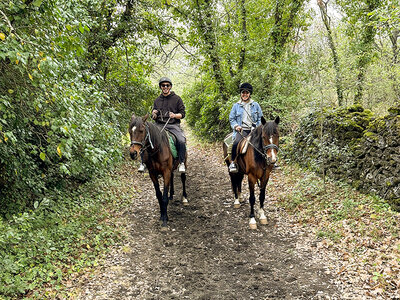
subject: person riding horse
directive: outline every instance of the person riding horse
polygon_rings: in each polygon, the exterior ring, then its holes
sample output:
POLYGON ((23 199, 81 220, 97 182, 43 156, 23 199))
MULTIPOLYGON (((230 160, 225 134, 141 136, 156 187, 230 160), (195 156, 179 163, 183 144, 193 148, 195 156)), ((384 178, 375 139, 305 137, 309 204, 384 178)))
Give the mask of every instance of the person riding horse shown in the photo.
POLYGON ((256 102, 251 99, 251 95, 253 91, 253 86, 249 83, 246 82, 240 85, 240 100, 234 104, 231 110, 229 117, 230 124, 233 130, 233 134, 232 138, 234 141, 232 147, 232 162, 229 167, 229 172, 233 173, 237 173, 238 169, 236 163, 237 147, 241 139, 249 135, 251 131, 261 124, 261 118, 263 115, 260 105, 256 102))
POLYGON ((156 121, 156 125, 161 129, 165 128, 176 137, 176 145, 179 163, 178 170, 181 174, 186 172, 185 164, 186 150, 186 137, 180 125, 181 119, 185 118, 185 106, 180 96, 171 91, 172 85, 172 81, 166 77, 162 77, 159 81, 159 87, 162 92, 159 97, 155 99, 152 112, 152 118, 156 121))

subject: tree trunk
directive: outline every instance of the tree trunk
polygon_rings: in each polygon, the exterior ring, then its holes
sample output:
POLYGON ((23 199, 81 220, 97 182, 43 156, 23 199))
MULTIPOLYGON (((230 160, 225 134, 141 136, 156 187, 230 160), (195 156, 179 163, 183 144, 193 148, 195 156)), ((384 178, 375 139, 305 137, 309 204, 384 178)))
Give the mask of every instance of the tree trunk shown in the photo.
POLYGON ((400 32, 398 29, 394 29, 390 34, 390 38, 392 45, 392 53, 393 53, 391 70, 390 73, 390 77, 392 81, 393 89, 395 93, 398 102, 400 103, 400 90, 398 80, 394 72, 394 70, 399 62, 398 59, 399 49, 397 43, 398 40, 400 36, 400 32))
POLYGON ((372 46, 376 33, 376 29, 371 23, 371 18, 367 13, 372 12, 379 6, 379 1, 375 0, 367 0, 368 5, 368 9, 364 13, 365 18, 363 21, 365 30, 362 33, 361 42, 359 46, 359 50, 360 54, 358 57, 357 62, 358 71, 356 87, 356 92, 354 100, 354 104, 361 104, 364 90, 364 82, 366 69, 370 61, 370 57, 372 50, 372 46))
POLYGON ((220 60, 218 56, 217 49, 217 42, 215 36, 215 29, 212 24, 213 17, 211 13, 210 7, 212 7, 212 4, 210 0, 206 0, 204 3, 203 9, 197 0, 196 3, 196 7, 199 18, 198 19, 200 32, 206 45, 206 50, 211 62, 212 68, 217 85, 222 99, 224 103, 228 101, 228 96, 226 92, 224 79, 222 75, 221 65, 220 60), (204 18, 202 17, 204 14, 204 18))
POLYGON ((335 78, 335 82, 338 100, 338 105, 341 106, 343 105, 343 91, 341 81, 341 74, 338 55, 337 54, 336 47, 334 43, 331 29, 330 24, 330 18, 327 13, 327 5, 329 1, 329 0, 324 3, 322 0, 317 0, 317 2, 321 12, 321 16, 326 29, 327 30, 327 34, 329 46, 332 52, 333 62, 336 74, 335 78))
POLYGON ((247 27, 246 16, 245 0, 241 0, 240 3, 240 9, 242 26, 241 29, 242 47, 239 55, 238 72, 237 86, 239 86, 242 75, 242 73, 244 65, 246 52, 246 48, 248 37, 247 27))
POLYGON ((285 0, 276 0, 275 8, 274 13, 274 24, 270 36, 270 45, 272 45, 271 57, 272 65, 268 73, 269 73, 265 81, 263 92, 266 96, 270 95, 274 80, 274 77, 277 72, 277 68, 276 66, 279 60, 284 52, 285 45, 287 44, 289 36, 293 29, 295 22, 296 16, 300 10, 305 0, 293 0, 289 5, 285 5, 285 0), (289 9, 289 14, 285 13, 289 9), (284 11, 286 16, 284 18, 284 11))

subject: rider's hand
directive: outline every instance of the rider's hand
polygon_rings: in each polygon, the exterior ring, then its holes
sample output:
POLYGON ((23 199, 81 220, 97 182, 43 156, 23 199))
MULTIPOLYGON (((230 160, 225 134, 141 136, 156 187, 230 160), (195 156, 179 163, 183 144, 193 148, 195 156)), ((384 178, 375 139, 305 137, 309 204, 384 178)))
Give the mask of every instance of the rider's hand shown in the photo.
POLYGON ((239 132, 242 130, 242 127, 239 125, 235 127, 235 130, 239 132))
POLYGON ((154 109, 152 112, 152 118, 155 119, 157 118, 158 111, 154 109))
POLYGON ((170 112, 169 115, 170 118, 172 119, 176 117, 176 115, 172 112, 170 112))

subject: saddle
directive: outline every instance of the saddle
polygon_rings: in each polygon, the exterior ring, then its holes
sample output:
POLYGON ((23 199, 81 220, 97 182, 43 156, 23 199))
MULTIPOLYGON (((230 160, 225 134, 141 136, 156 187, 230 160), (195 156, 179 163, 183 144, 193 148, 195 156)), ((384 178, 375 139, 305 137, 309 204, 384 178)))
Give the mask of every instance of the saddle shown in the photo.
MULTIPOLYGON (((239 143, 237 149, 237 153, 240 154, 245 154, 247 150, 249 143, 250 137, 250 133, 249 135, 243 138, 239 143)), ((230 133, 224 138, 224 142, 227 147, 228 157, 231 157, 232 147, 234 141, 233 140, 233 133, 230 133)))
POLYGON ((176 159, 178 156, 176 146, 176 136, 167 130, 165 130, 165 132, 167 136, 169 143, 169 144, 173 158, 176 159))

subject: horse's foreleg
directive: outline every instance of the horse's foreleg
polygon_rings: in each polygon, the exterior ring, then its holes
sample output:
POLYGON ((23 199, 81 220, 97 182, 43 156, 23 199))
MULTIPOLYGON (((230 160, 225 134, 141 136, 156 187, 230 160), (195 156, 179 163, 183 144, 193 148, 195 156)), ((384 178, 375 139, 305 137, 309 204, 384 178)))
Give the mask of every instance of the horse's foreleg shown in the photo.
POLYGON ((187 199, 186 186, 186 175, 185 173, 181 173, 182 189, 183 189, 182 196, 182 200, 184 206, 185 204, 185 206, 189 204, 187 199))
POLYGON ((265 195, 266 187, 262 188, 260 188, 260 192, 259 199, 260 203, 259 214, 260 223, 265 225, 266 223, 267 225, 267 219, 265 215, 264 208, 263 210, 264 205, 265 195))
POLYGON ((249 186, 250 198, 249 196, 250 208, 250 218, 249 225, 251 229, 257 229, 257 225, 256 223, 254 211, 255 199, 254 189, 255 185, 257 179, 254 176, 250 175, 248 177, 249 186))
POLYGON ((167 210, 169 200, 168 196, 170 180, 171 178, 172 170, 165 170, 163 174, 164 184, 162 197, 161 204, 161 215, 162 227, 166 227, 168 219, 167 210))
POLYGON ((244 174, 239 174, 238 177, 238 198, 240 203, 243 203, 244 201, 244 199, 242 193, 242 183, 244 176, 244 174))
POLYGON ((268 182, 269 178, 269 172, 267 175, 266 173, 261 181, 260 188, 260 193, 259 198, 260 204, 259 213, 260 223, 265 225, 266 223, 267 225, 267 219, 265 215, 264 208, 265 195, 266 191, 266 186, 268 182))
POLYGON ((154 188, 156 193, 156 196, 159 203, 160 211, 160 221, 162 218, 162 197, 163 197, 160 189, 160 185, 159 184, 157 175, 153 174, 150 174, 151 179, 153 183, 154 188))

